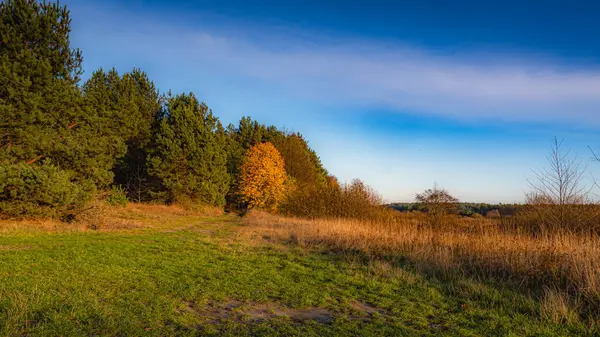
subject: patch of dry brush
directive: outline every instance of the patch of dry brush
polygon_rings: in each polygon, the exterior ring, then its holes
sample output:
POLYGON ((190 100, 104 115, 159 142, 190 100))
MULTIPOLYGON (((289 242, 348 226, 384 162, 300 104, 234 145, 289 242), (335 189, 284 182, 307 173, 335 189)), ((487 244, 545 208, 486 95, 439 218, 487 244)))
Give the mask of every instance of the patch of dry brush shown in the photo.
POLYGON ((42 218, 36 218, 13 220, 0 220, 0 233, 15 232, 75 232, 98 231, 102 232, 140 230, 145 229, 168 229, 174 226, 186 226, 200 217, 208 217, 219 216, 223 214, 223 210, 217 207, 194 204, 187 204, 183 203, 171 205, 136 203, 129 203, 124 207, 110 207, 99 201, 84 211, 80 213, 76 219, 68 223, 56 219, 42 218))
POLYGON ((542 315, 557 321, 568 321, 582 317, 594 324, 598 323, 597 318, 600 314, 600 241, 597 236, 578 234, 562 234, 533 236, 529 234, 503 231, 493 219, 465 219, 457 226, 434 228, 425 224, 426 220, 418 215, 404 214, 391 221, 366 221, 347 219, 334 219, 312 220, 279 217, 263 213, 254 212, 245 216, 245 223, 253 230, 258 230, 280 240, 291 240, 302 246, 309 247, 321 244, 334 249, 359 251, 373 258, 404 257, 420 271, 450 277, 464 274, 504 281, 535 297, 540 298, 542 315))

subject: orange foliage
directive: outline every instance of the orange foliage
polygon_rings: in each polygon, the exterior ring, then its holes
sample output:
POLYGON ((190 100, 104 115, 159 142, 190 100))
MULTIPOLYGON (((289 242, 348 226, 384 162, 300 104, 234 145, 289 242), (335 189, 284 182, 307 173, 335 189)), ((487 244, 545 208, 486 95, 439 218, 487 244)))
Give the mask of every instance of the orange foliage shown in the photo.
POLYGON ((287 178, 284 161, 280 153, 272 144, 267 142, 258 144, 252 147, 247 151, 240 169, 239 182, 239 192, 241 201, 245 203, 249 208, 259 208, 271 211, 276 211, 279 203, 285 196, 286 190, 286 182, 287 178))

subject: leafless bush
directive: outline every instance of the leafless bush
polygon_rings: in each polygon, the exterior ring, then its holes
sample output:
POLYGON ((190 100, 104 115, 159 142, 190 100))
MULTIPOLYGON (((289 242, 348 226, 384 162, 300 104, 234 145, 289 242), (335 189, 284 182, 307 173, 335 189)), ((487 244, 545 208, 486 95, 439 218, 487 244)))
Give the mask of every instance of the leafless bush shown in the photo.
POLYGON ((571 150, 563 148, 563 141, 555 138, 551 151, 547 158, 547 166, 533 172, 536 178, 529 182, 531 190, 526 196, 527 206, 524 210, 522 217, 528 220, 524 223, 536 232, 579 231, 598 231, 600 219, 600 208, 594 204, 590 196, 592 187, 585 183, 586 167, 580 157, 571 154, 571 150))
POLYGON ((446 190, 438 187, 437 183, 434 183, 433 189, 426 189, 423 193, 417 194, 415 198, 417 202, 424 205, 427 209, 427 213, 430 219, 430 223, 435 226, 441 226, 446 215, 457 211, 458 207, 458 199, 454 197, 446 190))

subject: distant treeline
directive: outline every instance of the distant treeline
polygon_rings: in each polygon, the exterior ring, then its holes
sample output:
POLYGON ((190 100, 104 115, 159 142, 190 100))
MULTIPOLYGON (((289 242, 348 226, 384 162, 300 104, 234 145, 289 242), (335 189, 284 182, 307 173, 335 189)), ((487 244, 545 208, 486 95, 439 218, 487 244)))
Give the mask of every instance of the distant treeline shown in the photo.
MULTIPOLYGON (((490 216, 494 217, 499 216, 511 216, 523 209, 524 205, 522 204, 502 204, 472 203, 460 202, 457 206, 457 214, 464 216, 473 216, 474 214, 478 214, 482 216, 490 216)), ((401 212, 427 212, 427 205, 416 203, 392 203, 387 205, 388 207, 401 212)))

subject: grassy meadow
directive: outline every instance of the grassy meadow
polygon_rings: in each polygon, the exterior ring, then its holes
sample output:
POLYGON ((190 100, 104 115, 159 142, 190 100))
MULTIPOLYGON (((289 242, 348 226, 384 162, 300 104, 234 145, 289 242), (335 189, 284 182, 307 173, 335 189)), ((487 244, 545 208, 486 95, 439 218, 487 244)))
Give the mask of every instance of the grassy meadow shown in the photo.
MULTIPOLYGON (((272 98, 283 102, 278 91, 256 98, 242 89, 253 81, 229 81, 239 67, 180 73, 170 67, 152 67, 152 73, 165 82, 156 84, 140 67, 126 71, 118 53, 105 53, 84 64, 84 52, 70 41, 72 16, 68 7, 57 1, 0 0, 0 271, 0 336, 600 336, 600 200, 588 163, 599 158, 578 157, 555 136, 544 166, 532 172, 522 204, 492 204, 462 202, 453 193, 485 199, 516 198, 516 193, 493 188, 518 178, 512 160, 523 157, 521 150, 542 137, 529 122, 516 128, 494 124, 490 146, 474 141, 424 148, 417 161, 411 159, 426 141, 427 130, 436 140, 443 128, 424 129, 402 134, 402 144, 379 154, 394 161, 344 156, 347 151, 370 151, 380 146, 362 146, 363 140, 382 142, 379 130, 360 139, 338 137, 328 131, 351 129, 344 118, 322 118, 314 104, 273 105, 272 98), (224 107, 223 102, 208 103, 190 91, 176 93, 164 85, 175 82, 186 88, 186 73, 201 87, 235 83, 236 89, 205 98, 223 98, 278 124, 301 119, 284 117, 301 110, 308 123, 278 127, 244 116, 231 124, 236 109, 226 112, 227 125, 211 107, 224 107), (441 177, 458 189, 450 192, 437 184, 415 195, 414 202, 389 204, 375 189, 360 179, 346 180, 348 172, 362 172, 373 179, 378 165, 411 168, 395 177, 384 174, 387 193, 407 196, 413 188, 441 177), (293 130, 305 126, 321 132, 319 148, 326 150, 325 140, 331 140, 326 162, 349 166, 360 164, 337 179, 302 133, 293 130), (495 130, 509 130, 510 148, 498 148, 495 130), (443 161, 429 161, 439 156, 453 158, 451 168, 443 161), (518 128, 528 137, 512 137, 518 128), (473 173, 481 178, 464 182, 473 173)), ((157 57, 177 67, 182 46, 196 43, 166 43, 137 23, 138 34, 122 34, 115 45, 150 43, 161 50, 130 64, 156 64, 149 57, 157 57)), ((378 98, 372 107, 343 98, 345 108, 352 102, 359 131, 389 119, 378 98), (386 120, 370 120, 373 106, 386 120)), ((295 68, 307 61, 320 84, 342 67, 314 67, 313 51, 306 57, 295 57, 281 64, 295 68)), ((222 54, 224 60, 252 65, 234 48, 239 43, 213 44, 197 51, 222 54)), ((121 12, 112 4, 106 18, 121 17, 129 22, 147 22, 141 10, 121 12)), ((288 48, 276 48, 264 53, 249 53, 268 57, 286 54, 288 48)), ((186 39, 198 35, 158 28, 155 30, 186 39)), ((340 63, 357 79, 363 75, 342 58, 340 63)), ((242 71, 242 75, 270 81, 278 78, 242 71)), ((562 130, 582 145, 584 133, 562 130)), ((218 41, 240 42, 249 36, 243 27, 240 37, 218 41)), ((81 29, 78 41, 96 42, 81 29)), ((532 72, 541 79, 556 72, 532 72)), ((511 88, 508 100, 522 97, 511 88)), ((202 61, 188 56, 196 70, 202 61)), ((383 75, 377 60, 374 74, 383 75)), ((460 128, 455 131, 475 132, 476 128, 460 128)), ((551 76, 551 83, 565 79, 561 76, 551 76)), ((492 73, 503 78, 501 66, 492 73)), ((589 138, 591 150, 598 138, 589 138)))
POLYGON ((549 336, 595 335, 595 325, 578 317, 564 296, 547 281, 540 290, 545 296, 539 297, 514 284, 535 276, 561 255, 571 256, 555 267, 556 278, 566 277, 588 296, 596 296, 597 285, 576 277, 594 277, 583 270, 598 262, 598 244, 566 238, 559 251, 549 252, 544 240, 527 249, 516 240, 525 239, 486 235, 480 236, 475 243, 467 232, 438 237, 426 232, 415 235, 409 226, 380 227, 362 222, 288 219, 253 211, 243 218, 233 215, 220 215, 218 210, 189 211, 173 206, 130 204, 124 208, 109 208, 99 211, 84 222, 68 224, 46 220, 0 221, 0 335, 70 336, 74 335, 231 336, 549 336), (591 264, 580 264, 576 257, 584 248, 591 264), (493 280, 485 270, 486 265, 504 275, 493 280), (507 270, 507 263, 522 262, 507 270))

